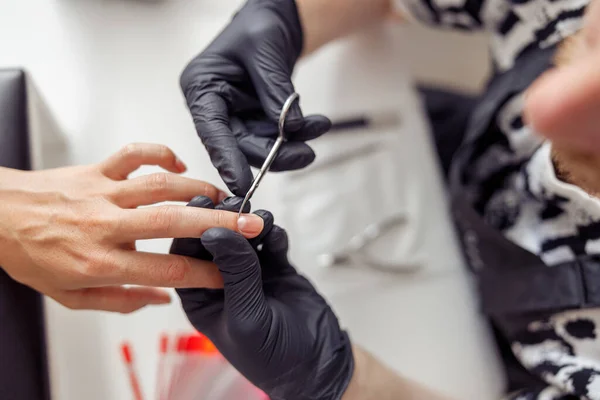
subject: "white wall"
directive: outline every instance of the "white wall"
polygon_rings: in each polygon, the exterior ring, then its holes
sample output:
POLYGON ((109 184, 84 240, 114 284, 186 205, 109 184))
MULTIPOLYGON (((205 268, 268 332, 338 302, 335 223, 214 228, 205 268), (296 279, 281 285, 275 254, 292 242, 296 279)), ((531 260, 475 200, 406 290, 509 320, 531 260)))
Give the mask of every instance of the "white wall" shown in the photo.
MULTIPOLYGON (((24 66, 31 74, 41 95, 66 136, 70 147, 72 164, 97 162, 127 143, 134 141, 162 142, 170 145, 188 164, 191 176, 219 183, 218 177, 208 161, 206 153, 196 135, 178 86, 178 75, 189 59, 203 48, 229 17, 237 2, 231 1, 176 1, 156 4, 130 1, 64 0, 0 0, 0 66, 24 66)), ((121 339, 132 339, 139 352, 145 352, 140 358, 140 372, 143 376, 147 395, 152 390, 151 379, 154 375, 156 342, 159 332, 189 328, 177 304, 167 307, 150 309, 128 316, 81 312, 75 313, 51 304, 48 308, 50 347, 55 398, 63 400, 126 399, 129 392, 117 347, 121 339)), ((140 249, 167 252, 168 240, 140 243, 140 249)))
MULTIPOLYGON (((66 137, 70 150, 70 162, 78 164, 99 161, 130 141, 164 142, 174 149, 190 167, 188 176, 220 183, 195 132, 178 87, 179 73, 191 57, 204 47, 226 22, 239 1, 189 0, 172 0, 163 2, 115 0, 0 0, 0 66, 24 66, 31 74, 39 91, 66 137)), ((152 393, 152 380, 156 363, 156 344, 159 333, 190 328, 176 301, 172 306, 148 309, 129 316, 84 312, 71 312, 51 303, 48 307, 50 349, 54 397, 61 400, 128 399, 129 390, 117 349, 120 340, 131 338, 139 354, 139 366, 146 394, 152 393)), ((408 66, 419 70, 422 79, 432 76, 438 81, 477 87, 477 81, 469 75, 482 76, 485 57, 477 56, 465 65, 465 57, 451 58, 443 64, 447 72, 433 68, 432 53, 442 57, 458 45, 431 47, 431 36, 428 32, 424 43, 412 36, 404 36, 405 51, 392 55, 396 60, 411 57, 423 64, 408 66), (431 51, 423 52, 424 44, 431 51)), ((320 76, 324 86, 329 80, 319 72, 329 65, 329 74, 335 74, 335 65, 344 61, 325 55, 320 58, 321 67, 308 63, 299 72, 299 89, 309 110, 327 102, 335 102, 335 90, 328 91, 330 97, 324 96, 319 85, 312 85, 312 77, 320 76)), ((278 177, 270 177, 253 202, 277 213, 284 208, 276 199, 278 177)), ((142 250, 167 251, 169 241, 153 241, 139 244, 142 250)), ((435 356, 434 352, 408 373, 415 375, 428 371, 426 361, 435 356)), ((458 294, 449 289, 458 303, 468 303, 461 294, 469 290, 457 283, 458 294)), ((360 335, 367 345, 374 346, 373 341, 386 342, 379 329, 369 344, 369 335, 360 335)), ((340 309, 358 309, 350 299, 339 305, 340 309)), ((403 90, 407 90, 407 74, 398 75, 403 90)), ((354 324, 362 323, 346 311, 347 320, 354 324)), ((372 87, 366 86, 360 90, 373 96, 372 87)), ((426 301, 433 288, 420 294, 426 301)), ((474 315, 470 313, 464 323, 472 322, 474 315)), ((401 356, 389 362, 402 364, 401 356)), ((441 385, 447 389, 453 383, 449 381, 441 385)), ((450 373, 447 379, 459 379, 450 373)), ((410 359, 419 360, 416 352, 410 359)), ((382 313, 379 320, 389 318, 382 313)), ((480 365, 480 359, 470 365, 480 365)), ((402 351, 411 351, 405 346, 402 351)))

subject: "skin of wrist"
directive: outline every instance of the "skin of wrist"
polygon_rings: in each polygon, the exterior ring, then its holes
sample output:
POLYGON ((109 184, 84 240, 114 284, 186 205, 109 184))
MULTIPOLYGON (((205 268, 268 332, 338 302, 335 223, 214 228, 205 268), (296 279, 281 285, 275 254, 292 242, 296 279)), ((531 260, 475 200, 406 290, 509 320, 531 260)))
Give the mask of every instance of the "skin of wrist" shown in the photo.
POLYGON ((10 248, 10 240, 11 236, 7 226, 3 222, 9 219, 4 215, 11 210, 8 193, 19 189, 22 185, 28 172, 9 168, 0 167, 0 203, 3 205, 0 208, 0 267, 3 262, 3 254, 6 254, 8 248, 10 248))
POLYGON ((319 0, 296 0, 297 7, 304 38, 302 57, 309 55, 324 45, 337 39, 353 33, 361 29, 384 21, 388 18, 398 20, 399 16, 393 12, 393 0, 333 0, 326 2, 319 0))
POLYGON ((364 399, 364 396, 361 394, 363 390, 365 381, 367 381, 365 374, 368 370, 368 361, 363 350, 355 346, 353 347, 354 361, 354 372, 349 384, 341 400, 355 400, 364 399))
POLYGON ((22 183, 29 172, 30 171, 25 171, 8 168, 0 167, 0 191, 4 190, 17 188, 22 185, 22 183))

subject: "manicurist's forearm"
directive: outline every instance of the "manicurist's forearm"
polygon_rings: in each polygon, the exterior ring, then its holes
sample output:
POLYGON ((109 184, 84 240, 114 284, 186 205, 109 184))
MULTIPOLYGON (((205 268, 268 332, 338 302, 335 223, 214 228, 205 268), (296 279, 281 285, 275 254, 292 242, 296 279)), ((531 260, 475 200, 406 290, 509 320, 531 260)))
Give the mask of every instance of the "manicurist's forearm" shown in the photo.
POLYGON ((382 22, 391 12, 391 0, 296 0, 304 32, 304 55, 309 54, 325 44, 338 38, 345 36, 363 28, 382 22))
POLYGON ((367 352, 359 347, 354 347, 355 369, 352 379, 342 399, 343 400, 452 400, 415 382, 400 376, 386 366, 367 352))

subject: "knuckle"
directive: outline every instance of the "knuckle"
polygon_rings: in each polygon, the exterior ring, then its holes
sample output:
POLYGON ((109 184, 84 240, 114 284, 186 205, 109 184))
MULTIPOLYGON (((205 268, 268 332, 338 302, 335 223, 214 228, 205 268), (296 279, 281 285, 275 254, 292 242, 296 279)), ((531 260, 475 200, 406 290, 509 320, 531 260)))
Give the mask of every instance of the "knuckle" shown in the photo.
POLYGON ((101 208, 94 207, 96 204, 89 204, 90 208, 91 208, 90 213, 88 219, 92 227, 104 227, 111 223, 111 216, 107 213, 105 209, 101 208))
POLYGON ((171 286, 177 286, 177 284, 183 282, 185 278, 188 274, 192 267, 189 260, 183 257, 177 257, 166 266, 162 271, 161 280, 171 286))
POLYGON ((106 191, 105 189, 104 197, 112 203, 117 202, 122 199, 122 197, 124 193, 124 187, 123 182, 112 182, 111 184, 107 186, 106 191))
POLYGON ((150 214, 150 226, 155 226, 161 229, 166 231, 167 233, 171 232, 175 221, 180 213, 176 208, 172 207, 164 207, 158 208, 154 212, 150 214))
POLYGON ((104 214, 103 219, 103 235, 104 239, 110 239, 120 230, 122 223, 121 217, 120 219, 117 213, 113 212, 109 212, 104 214))
POLYGON ((214 226, 218 227, 222 227, 226 228, 233 229, 237 227, 236 214, 225 211, 218 210, 213 213, 213 220, 214 226))
POLYGON ((277 26, 271 23, 267 20, 263 21, 260 21, 257 23, 247 25, 247 37, 254 42, 262 43, 266 37, 274 36, 272 35, 277 33, 277 26))
POLYGON ((141 145, 138 143, 130 143, 122 147, 122 148, 120 152, 121 157, 124 158, 130 158, 134 157, 138 155, 141 149, 141 145))
POLYGON ((99 240, 101 241, 110 237, 118 228, 120 223, 118 217, 113 213, 105 209, 93 210, 82 223, 81 225, 94 240, 99 240))
POLYGON ((103 254, 92 254, 88 259, 84 261, 81 267, 80 272, 83 279, 88 280, 92 279, 96 280, 103 277, 108 275, 111 271, 111 267, 110 258, 111 251, 108 251, 103 254))
POLYGON ((147 182, 148 191, 153 194, 158 196, 163 195, 169 192, 171 185, 172 179, 169 174, 163 173, 160 173, 151 175, 147 178, 147 182))
POLYGON ((98 277, 102 268, 102 262, 99 258, 95 257, 91 257, 82 264, 79 271, 83 279, 92 279, 98 277))
POLYGON ((124 210, 119 208, 115 212, 111 213, 111 233, 115 235, 121 235, 125 232, 130 228, 131 224, 127 219, 127 214, 124 210))
POLYGON ((186 66, 180 74, 179 83, 181 89, 185 94, 192 85, 192 83, 196 77, 197 73, 197 69, 196 64, 198 63, 197 58, 186 65, 186 66))
POLYGON ((216 210, 213 212, 211 212, 212 224, 214 226, 219 227, 223 226, 224 222, 226 218, 223 211, 216 210))

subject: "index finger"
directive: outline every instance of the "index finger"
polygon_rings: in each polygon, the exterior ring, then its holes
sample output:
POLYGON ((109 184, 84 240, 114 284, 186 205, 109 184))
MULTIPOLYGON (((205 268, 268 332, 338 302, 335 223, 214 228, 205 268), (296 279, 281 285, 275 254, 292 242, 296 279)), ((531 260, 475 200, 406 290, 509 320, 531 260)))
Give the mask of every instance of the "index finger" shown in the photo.
POLYGON ((251 171, 245 156, 239 148, 238 143, 229 126, 229 112, 225 100, 215 93, 201 93, 196 96, 192 96, 188 101, 188 106, 192 115, 197 132, 207 150, 212 163, 217 169, 221 177, 230 190, 237 195, 243 196, 250 188, 253 178, 251 171))
POLYGON ((600 122, 600 117, 597 111, 600 107, 600 73, 597 66, 600 62, 600 56, 591 56, 547 73, 538 79, 528 91, 525 103, 525 119, 532 127, 538 133, 562 147, 587 153, 597 152, 600 148, 600 137, 598 133, 598 126, 600 122))
POLYGON ((220 210, 216 210, 191 207, 169 205, 129 210, 124 210, 115 233, 119 240, 126 243, 138 240, 162 238, 199 238, 206 230, 216 227, 221 227, 240 232, 247 238, 254 238, 262 231, 264 224, 262 218, 252 214, 245 214, 238 221, 238 213, 220 210))

